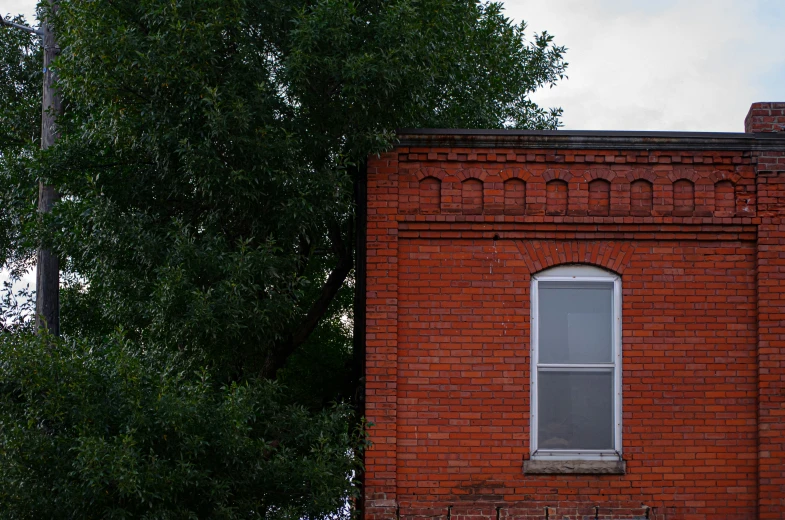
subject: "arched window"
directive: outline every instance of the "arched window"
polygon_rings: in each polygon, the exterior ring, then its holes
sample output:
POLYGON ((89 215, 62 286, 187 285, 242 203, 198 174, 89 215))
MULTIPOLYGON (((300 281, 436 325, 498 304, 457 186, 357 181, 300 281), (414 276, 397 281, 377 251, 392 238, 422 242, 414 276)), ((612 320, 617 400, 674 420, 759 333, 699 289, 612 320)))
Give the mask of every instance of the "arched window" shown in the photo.
POLYGON ((483 210, 483 183, 477 179, 470 178, 462 181, 462 209, 464 214, 481 214, 483 210))
POLYGON ((695 202, 694 199, 694 184, 690 180, 684 179, 679 179, 673 183, 673 207, 674 215, 679 216, 689 216, 693 214, 695 202))
POLYGON ((733 216, 735 209, 735 193, 734 185, 729 181, 720 181, 715 184, 715 214, 718 216, 733 216))
POLYGON ((647 179, 639 179, 634 181, 630 185, 630 205, 631 213, 636 216, 647 216, 651 214, 653 203, 653 186, 647 179))
POLYGON ((568 185, 565 181, 558 179, 550 180, 546 185, 546 215, 567 215, 569 193, 568 195, 568 185))
POLYGON ((420 212, 424 214, 432 214, 440 212, 441 196, 441 181, 434 177, 426 177, 419 182, 419 194, 420 212))
POLYGON ((523 180, 516 178, 512 178, 504 181, 504 212, 508 214, 525 214, 525 203, 526 185, 523 180))
POLYGON ((595 216, 605 216, 609 215, 610 201, 610 182, 603 179, 595 179, 589 183, 589 203, 588 214, 595 216))
POLYGON ((622 447, 621 434, 621 281, 618 275, 593 266, 581 265, 564 265, 545 270, 532 277, 531 336, 532 373, 531 426, 531 460, 583 460, 587 461, 620 460, 622 447))

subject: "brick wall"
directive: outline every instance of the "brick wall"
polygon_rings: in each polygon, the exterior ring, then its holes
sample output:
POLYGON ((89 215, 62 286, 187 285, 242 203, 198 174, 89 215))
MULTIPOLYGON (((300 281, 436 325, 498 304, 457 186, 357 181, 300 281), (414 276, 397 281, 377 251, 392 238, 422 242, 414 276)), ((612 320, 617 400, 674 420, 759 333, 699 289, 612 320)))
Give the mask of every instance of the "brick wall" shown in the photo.
MULTIPOLYGON (((785 224, 782 219, 785 214, 785 151, 769 151, 756 151, 753 155, 757 173, 756 179, 761 219, 758 229, 757 255, 758 329, 758 369, 759 507, 759 518, 780 519, 785 516, 785 433, 785 246, 785 224)), ((785 103, 754 103, 745 121, 745 131, 752 133, 775 133, 785 131, 785 103)))
POLYGON ((677 137, 639 150, 640 140, 616 140, 617 149, 579 147, 583 137, 565 137, 561 147, 535 148, 536 134, 523 134, 473 146, 427 136, 368 161, 367 412, 373 444, 366 455, 365 516, 370 519, 415 518, 547 518, 564 518, 741 519, 785 517, 785 284, 785 228, 779 216, 785 200, 785 171, 758 169, 779 151, 744 148, 741 136, 730 147, 677 137), (571 263, 595 264, 622 275, 623 386, 623 455, 627 469, 624 475, 525 475, 522 468, 530 452, 530 276, 548 267, 571 263))

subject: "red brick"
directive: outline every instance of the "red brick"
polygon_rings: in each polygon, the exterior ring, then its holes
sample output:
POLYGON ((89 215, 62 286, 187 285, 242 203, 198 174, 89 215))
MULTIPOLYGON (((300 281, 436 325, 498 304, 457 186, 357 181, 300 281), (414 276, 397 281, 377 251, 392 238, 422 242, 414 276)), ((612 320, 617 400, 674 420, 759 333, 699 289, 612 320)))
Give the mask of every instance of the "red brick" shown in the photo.
MULTIPOLYGON (((785 519, 785 151, 735 150, 593 150, 517 149, 507 141, 503 148, 404 147, 368 160, 366 407, 372 444, 365 456, 365 518, 436 518, 453 520, 534 518, 585 519, 657 518, 714 520, 785 519), (530 288, 532 273, 564 263, 590 263, 618 273, 622 279, 624 475, 523 475, 522 467, 530 452, 530 288)), ((785 125, 785 103, 754 104, 747 119, 748 132, 775 131, 780 117, 785 125)))

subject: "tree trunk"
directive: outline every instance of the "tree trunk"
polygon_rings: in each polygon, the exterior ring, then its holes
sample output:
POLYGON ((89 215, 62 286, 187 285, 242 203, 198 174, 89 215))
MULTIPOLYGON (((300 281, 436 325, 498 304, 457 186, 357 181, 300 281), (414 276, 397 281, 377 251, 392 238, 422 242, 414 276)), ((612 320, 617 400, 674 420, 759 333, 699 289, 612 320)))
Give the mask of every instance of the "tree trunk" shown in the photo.
MULTIPOLYGON (((53 251, 41 245, 37 253, 36 280, 36 331, 41 332, 44 328, 54 335, 59 335, 59 261, 53 251)), ((42 115, 42 129, 41 146, 44 150, 52 146, 57 138, 56 120, 62 113, 62 101, 55 88, 56 77, 50 67, 52 62, 59 53, 53 29, 45 19, 42 25, 43 36, 44 72, 42 115)), ((41 215, 49 213, 60 196, 54 187, 39 181, 39 193, 38 210, 41 215)), ((54 11, 58 4, 53 0, 49 0, 50 8, 54 11)))

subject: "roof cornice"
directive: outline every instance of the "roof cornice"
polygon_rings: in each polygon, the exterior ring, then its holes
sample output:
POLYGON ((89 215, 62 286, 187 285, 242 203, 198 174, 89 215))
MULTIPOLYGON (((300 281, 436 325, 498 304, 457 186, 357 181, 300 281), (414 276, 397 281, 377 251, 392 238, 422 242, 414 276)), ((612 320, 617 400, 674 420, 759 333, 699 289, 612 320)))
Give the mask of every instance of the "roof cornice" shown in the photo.
POLYGON ((396 131, 399 141, 398 146, 415 147, 505 148, 544 149, 567 149, 658 150, 723 151, 755 151, 774 150, 785 151, 785 133, 758 133, 754 134, 740 133, 696 132, 616 131, 570 131, 566 130, 546 131, 482 129, 403 129, 396 131))

